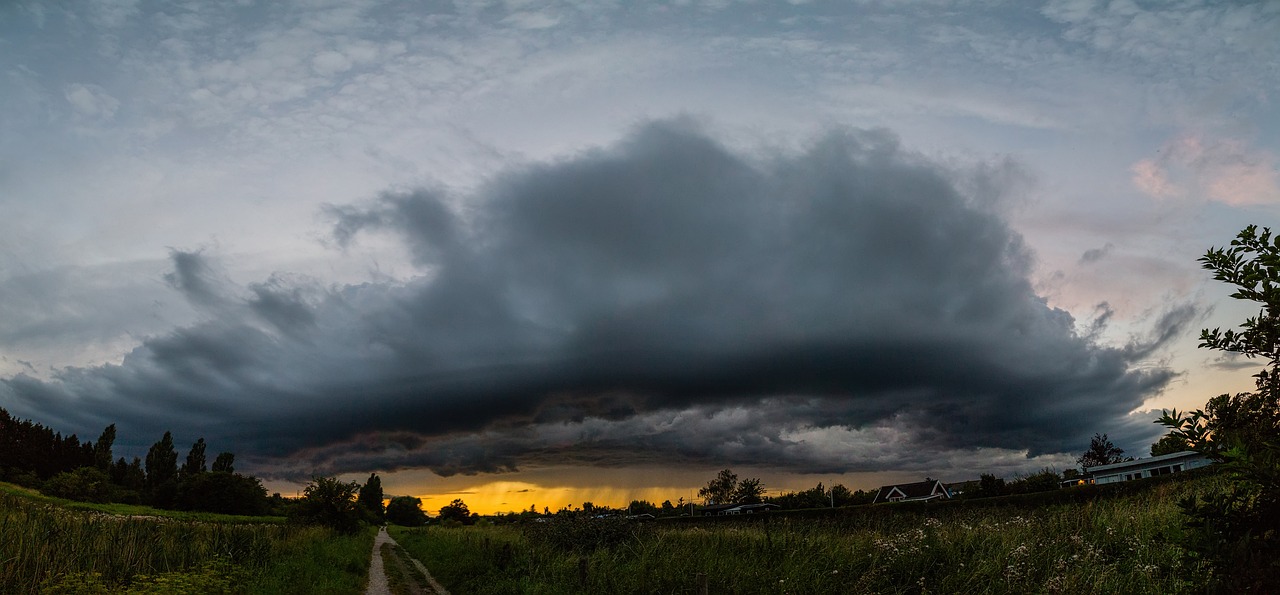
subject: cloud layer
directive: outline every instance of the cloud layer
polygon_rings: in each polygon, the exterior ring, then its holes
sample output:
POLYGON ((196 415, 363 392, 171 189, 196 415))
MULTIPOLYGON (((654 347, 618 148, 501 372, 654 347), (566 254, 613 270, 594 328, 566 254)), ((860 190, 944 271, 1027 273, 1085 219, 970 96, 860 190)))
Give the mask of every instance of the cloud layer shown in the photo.
POLYGON ((1071 315, 1046 305, 1029 283, 1031 255, 993 207, 993 181, 975 181, 901 148, 892 133, 839 130, 798 151, 751 156, 730 150, 686 121, 649 123, 613 146, 503 172, 467 196, 433 188, 386 194, 370 202, 330 207, 336 243, 347 246, 386 233, 404 243, 421 274, 410 280, 333 287, 285 273, 242 287, 218 273, 216 259, 199 252, 174 251, 167 283, 203 315, 202 321, 147 339, 118 365, 65 369, 49 382, 21 375, 0 382, 0 402, 19 413, 88 431, 119 422, 122 435, 149 436, 167 429, 257 457, 259 468, 278 475, 426 466, 441 474, 505 470, 528 464, 622 465, 674 458, 827 472, 915 468, 938 452, 958 461, 982 452, 1049 454, 1077 450, 1095 430, 1146 435, 1125 417, 1168 383, 1171 370, 1137 365, 1196 316, 1189 307, 1166 314, 1148 340, 1112 349, 1077 333, 1071 315))

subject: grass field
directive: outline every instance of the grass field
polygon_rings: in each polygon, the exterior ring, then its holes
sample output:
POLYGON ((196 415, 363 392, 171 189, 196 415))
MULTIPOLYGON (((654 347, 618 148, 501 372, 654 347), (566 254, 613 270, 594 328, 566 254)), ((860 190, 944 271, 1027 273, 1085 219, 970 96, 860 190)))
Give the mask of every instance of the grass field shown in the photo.
POLYGON ((1182 521, 1176 502, 1186 494, 1217 488, 1221 480, 1213 475, 1161 482, 1080 501, 1045 502, 1044 498, 953 505, 856 507, 823 513, 687 522, 628 523, 624 521, 584 519, 510 526, 435 527, 393 530, 393 535, 409 553, 423 561, 442 584, 457 595, 476 593, 700 593, 704 585, 709 593, 1141 593, 1162 594, 1203 591, 1204 570, 1177 545, 1182 521))
POLYGON ((0 587, 0 593, 359 593, 365 582, 374 532, 372 528, 356 536, 340 536, 326 529, 288 525, 277 519, 182 513, 129 506, 121 517, 114 505, 66 506, 64 502, 5 484, 0 487, 0 587))

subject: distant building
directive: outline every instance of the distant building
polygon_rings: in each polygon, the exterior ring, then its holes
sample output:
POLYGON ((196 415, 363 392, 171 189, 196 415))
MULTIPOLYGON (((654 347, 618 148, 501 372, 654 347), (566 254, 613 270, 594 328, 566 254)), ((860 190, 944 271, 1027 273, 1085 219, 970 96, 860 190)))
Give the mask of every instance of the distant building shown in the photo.
POLYGON ((1212 461, 1205 455, 1194 451, 1184 451, 1165 455, 1093 467, 1088 470, 1088 474, 1096 484, 1115 483, 1175 473, 1210 465, 1212 461))
POLYGON ((754 504, 730 504, 712 505, 704 506, 698 509, 698 516, 716 516, 729 515, 752 514, 766 512, 780 508, 778 505, 770 503, 756 503, 754 504))
POLYGON ((924 501, 938 499, 950 499, 951 495, 944 485, 938 480, 927 479, 926 481, 904 484, 888 485, 880 488, 872 503, 915 501, 924 501))

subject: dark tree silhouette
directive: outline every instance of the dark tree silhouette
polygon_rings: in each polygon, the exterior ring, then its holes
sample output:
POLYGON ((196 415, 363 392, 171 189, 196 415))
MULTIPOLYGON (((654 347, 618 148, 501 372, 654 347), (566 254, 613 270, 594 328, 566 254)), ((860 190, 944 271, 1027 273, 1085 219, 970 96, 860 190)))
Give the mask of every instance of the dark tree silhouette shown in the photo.
POLYGON ((371 473, 365 484, 360 488, 358 496, 358 504, 366 511, 367 511, 373 520, 380 523, 384 518, 383 492, 380 479, 375 473, 371 473))
POLYGON ((214 472, 234 473, 234 469, 233 465, 234 461, 234 455, 229 452, 223 452, 218 454, 212 466, 211 470, 214 472))
POLYGON ((106 427, 93 447, 94 461, 95 467, 104 472, 108 472, 112 464, 112 450, 116 435, 116 427, 114 423, 106 427))
POLYGON ((450 504, 441 508, 439 516, 440 520, 453 520, 465 523, 469 523, 471 519, 471 514, 466 504, 460 499, 454 499, 450 504))
POLYGON ((385 515, 387 522, 401 526, 414 527, 424 525, 427 521, 427 514, 422 510, 420 498, 408 496, 397 496, 392 498, 386 506, 385 515))
POLYGON ((359 530, 362 517, 361 509, 356 501, 356 495, 360 485, 354 482, 342 482, 332 477, 316 477, 305 487, 303 496, 292 509, 291 520, 305 524, 316 524, 330 527, 342 533, 354 533, 359 530))
POLYGON ((1087 470, 1093 467, 1126 461, 1123 449, 1116 447, 1108 438, 1107 434, 1096 434, 1091 440, 1089 449, 1076 460, 1083 469, 1087 470))
POLYGON ((190 476, 206 472, 206 444, 204 438, 200 437, 192 446, 186 458, 185 463, 181 469, 181 474, 185 476, 190 476))

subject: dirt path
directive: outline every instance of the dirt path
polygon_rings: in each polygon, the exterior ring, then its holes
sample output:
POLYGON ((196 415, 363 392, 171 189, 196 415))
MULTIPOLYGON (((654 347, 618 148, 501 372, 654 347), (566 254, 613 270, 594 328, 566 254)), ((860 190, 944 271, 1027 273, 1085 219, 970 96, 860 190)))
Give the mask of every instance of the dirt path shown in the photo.
POLYGON ((380 529, 373 545, 369 570, 369 580, 364 595, 450 595, 447 591, 433 578, 421 562, 409 556, 389 535, 385 527, 380 529), (388 566, 391 571, 396 580, 388 580, 388 566))

